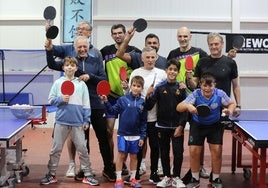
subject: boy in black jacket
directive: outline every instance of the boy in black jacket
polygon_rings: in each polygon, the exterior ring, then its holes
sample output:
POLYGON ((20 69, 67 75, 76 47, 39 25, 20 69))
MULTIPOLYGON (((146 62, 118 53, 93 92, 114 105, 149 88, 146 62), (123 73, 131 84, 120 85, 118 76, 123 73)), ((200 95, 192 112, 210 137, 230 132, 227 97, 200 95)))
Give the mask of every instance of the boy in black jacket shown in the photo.
POLYGON ((163 169, 164 177, 157 185, 157 187, 164 187, 173 186, 178 188, 181 187, 185 187, 185 186, 180 178, 180 175, 183 158, 184 129, 187 119, 187 113, 180 113, 176 111, 176 105, 182 101, 186 98, 186 91, 184 88, 180 88, 180 84, 175 80, 178 74, 180 69, 180 64, 176 59, 172 59, 167 62, 166 68, 167 78, 168 79, 158 84, 155 88, 151 87, 148 90, 146 97, 146 103, 145 107, 149 110, 157 103, 157 122, 156 126, 159 130, 158 132, 160 149, 161 153, 161 160, 163 169), (170 167, 170 159, 169 155, 170 151, 170 141, 172 141, 173 153, 174 157, 173 166, 174 164, 173 173, 173 178, 171 178, 170 167))

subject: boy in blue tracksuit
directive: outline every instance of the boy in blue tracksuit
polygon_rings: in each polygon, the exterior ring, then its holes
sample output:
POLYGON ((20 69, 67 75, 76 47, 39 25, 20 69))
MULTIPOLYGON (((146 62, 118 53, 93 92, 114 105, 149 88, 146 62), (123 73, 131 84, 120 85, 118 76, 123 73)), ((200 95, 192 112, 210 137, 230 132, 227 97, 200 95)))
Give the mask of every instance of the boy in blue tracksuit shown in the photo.
POLYGON ((79 156, 81 167, 85 175, 84 179, 81 182, 92 185, 97 185, 100 183, 93 176, 85 141, 84 130, 89 129, 91 111, 90 104, 89 95, 88 90, 86 85, 83 81, 79 81, 74 75, 78 68, 78 64, 77 60, 73 57, 67 56, 69 57, 64 58, 62 69, 65 71, 65 75, 56 80, 53 84, 49 94, 49 103, 52 105, 57 106, 57 109, 55 119, 55 124, 52 143, 52 147, 50 153, 50 158, 48 163, 48 167, 49 171, 47 175, 42 179, 41 178, 40 184, 45 185, 53 183, 57 183, 56 172, 58 165, 61 153, 66 139, 70 135, 77 149, 79 156), (74 85, 74 91, 72 95, 62 94, 61 90, 62 84, 66 81, 71 81, 74 85))
POLYGON ((144 79, 140 76, 136 76, 132 78, 130 87, 131 91, 130 93, 121 97, 117 100, 116 104, 112 106, 108 101, 106 96, 101 96, 109 113, 120 114, 119 123, 117 134, 118 156, 116 162, 116 179, 115 188, 123 188, 123 183, 121 175, 122 171, 122 166, 124 161, 129 153, 130 159, 130 186, 137 188, 142 187, 135 178, 137 165, 137 154, 143 145, 146 134, 147 111, 144 108, 145 102, 143 98, 141 98, 141 93, 143 89, 144 79))
POLYGON ((180 84, 175 80, 178 74, 180 69, 180 62, 174 59, 172 59, 167 62, 166 66, 167 80, 164 81, 158 84, 155 88, 151 87, 148 89, 146 97, 146 109, 149 110, 157 103, 157 122, 156 126, 158 129, 158 137, 160 148, 161 159, 163 170, 164 177, 161 181, 157 183, 157 187, 167 187, 172 185, 177 188, 185 186, 180 178, 181 168, 183 160, 183 148, 184 138, 183 134, 185 125, 187 120, 187 113, 181 113, 176 111, 176 107, 178 103, 182 102, 186 97, 186 92, 185 88, 180 88, 180 84), (170 141, 172 141, 172 148, 174 157, 173 162, 174 167, 173 170, 173 178, 171 177, 170 168, 170 141))

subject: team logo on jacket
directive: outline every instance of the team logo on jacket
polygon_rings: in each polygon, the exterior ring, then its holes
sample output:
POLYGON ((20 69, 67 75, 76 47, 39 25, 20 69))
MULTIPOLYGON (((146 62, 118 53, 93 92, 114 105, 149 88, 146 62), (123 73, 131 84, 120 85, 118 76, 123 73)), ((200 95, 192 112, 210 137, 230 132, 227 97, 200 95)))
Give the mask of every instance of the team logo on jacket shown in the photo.
POLYGON ((176 91, 176 95, 180 95, 180 90, 178 88, 176 91))

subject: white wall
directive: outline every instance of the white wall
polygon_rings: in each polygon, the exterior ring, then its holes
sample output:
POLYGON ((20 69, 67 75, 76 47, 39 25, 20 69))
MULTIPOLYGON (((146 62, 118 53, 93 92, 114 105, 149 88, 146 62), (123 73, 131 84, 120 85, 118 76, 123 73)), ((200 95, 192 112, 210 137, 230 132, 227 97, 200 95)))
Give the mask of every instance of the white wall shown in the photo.
MULTIPOLYGON (((170 50, 178 47, 178 43, 176 39, 177 28, 183 25, 190 27, 194 31, 203 31, 207 32, 214 31, 218 32, 251 33, 268 33, 268 0, 259 0, 254 2, 250 0, 204 0, 200 1, 192 0, 169 0, 165 1, 161 0, 93 0, 93 43, 95 47, 100 48, 113 42, 110 36, 110 28, 112 24, 119 23, 123 23, 128 29, 136 18, 144 17, 148 22, 148 28, 144 32, 136 34, 130 43, 140 48, 144 47, 144 39, 147 34, 151 32, 157 34, 160 38, 161 45, 160 54, 166 57, 170 50)), ((43 11, 45 7, 51 5, 56 7, 57 11, 57 16, 53 24, 60 26, 61 20, 61 1, 57 0, 0 0, 0 49, 42 49, 45 38, 43 11)), ((268 54, 238 54, 236 60, 238 64, 241 77, 242 105, 245 108, 268 108, 268 102, 263 100, 264 94, 268 92, 268 62, 266 62, 268 54)), ((192 41, 192 45, 202 48, 207 51, 206 36, 194 34, 192 41)), ((60 43, 60 36, 53 42, 60 43)))

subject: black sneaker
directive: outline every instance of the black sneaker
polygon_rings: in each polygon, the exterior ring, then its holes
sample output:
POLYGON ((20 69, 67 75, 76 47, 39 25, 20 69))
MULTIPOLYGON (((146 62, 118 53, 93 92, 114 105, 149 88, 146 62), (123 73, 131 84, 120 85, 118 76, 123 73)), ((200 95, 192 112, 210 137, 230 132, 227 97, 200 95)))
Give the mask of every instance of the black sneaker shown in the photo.
POLYGON ((46 185, 54 183, 57 183, 57 179, 56 176, 50 174, 46 174, 44 178, 42 180, 41 178, 40 184, 42 185, 46 185))
POLYGON ((223 186, 222 187, 222 182, 220 178, 217 178, 211 182, 212 187, 215 188, 222 188, 223 186))
POLYGON ((93 177, 95 176, 90 175, 92 176, 85 176, 82 181, 82 183, 88 184, 94 186, 99 185, 99 181, 98 180, 93 177))
POLYGON ((200 187, 200 181, 195 179, 195 178, 192 177, 190 181, 186 186, 188 188, 196 188, 200 187))
POLYGON ((182 179, 181 179, 185 185, 188 184, 191 180, 192 176, 191 169, 189 169, 182 179))
POLYGON ((124 175, 128 175, 129 173, 129 172, 125 163, 123 163, 122 172, 121 174, 124 175))
POLYGON ((77 181, 82 181, 84 177, 84 172, 82 170, 78 170, 80 171, 75 175, 74 179, 77 181))
MULTIPOLYGON (((124 181, 125 184, 130 185, 131 184, 130 177, 131 176, 126 176, 128 177, 125 177, 123 181, 124 181)), ((140 181, 140 176, 135 175, 137 176, 134 178, 138 181, 140 181)))
POLYGON ((157 173, 154 173, 150 175, 149 182, 150 182, 154 184, 156 184, 161 181, 161 180, 158 175, 157 173))
POLYGON ((115 182, 116 178, 116 177, 115 173, 111 170, 106 170, 104 169, 102 173, 102 175, 108 179, 108 181, 113 182, 115 182))

